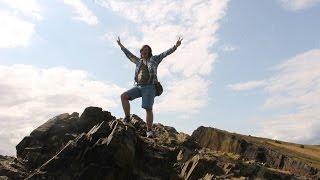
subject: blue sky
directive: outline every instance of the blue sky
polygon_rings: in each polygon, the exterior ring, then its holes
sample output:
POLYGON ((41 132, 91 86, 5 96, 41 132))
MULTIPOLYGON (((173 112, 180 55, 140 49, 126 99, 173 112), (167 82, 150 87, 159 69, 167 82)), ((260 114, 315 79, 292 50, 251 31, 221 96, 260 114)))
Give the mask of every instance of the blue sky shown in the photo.
MULTIPOLYGON (((138 50, 144 44, 150 44, 155 55, 173 46, 180 35, 184 37, 181 47, 161 63, 158 70, 159 77, 164 86, 164 94, 156 98, 154 108, 154 122, 172 126, 179 130, 190 134, 199 126, 210 126, 234 132, 308 144, 320 144, 320 103, 320 40, 319 36, 320 28, 320 0, 298 0, 246 1, 224 0, 134 1, 95 0, 91 1, 69 0, 44 1, 0 0, 0 22, 3 26, 0 31, 0 97, 0 120, 1 126, 0 135, 0 154, 15 154, 14 146, 34 129, 50 118, 60 113, 82 112, 86 106, 98 106, 118 117, 123 116, 119 95, 133 85, 134 66, 124 55, 115 42, 117 35, 121 37, 122 43, 135 54, 139 55, 138 50)), ((131 112, 145 118, 140 99, 131 103, 131 112)))

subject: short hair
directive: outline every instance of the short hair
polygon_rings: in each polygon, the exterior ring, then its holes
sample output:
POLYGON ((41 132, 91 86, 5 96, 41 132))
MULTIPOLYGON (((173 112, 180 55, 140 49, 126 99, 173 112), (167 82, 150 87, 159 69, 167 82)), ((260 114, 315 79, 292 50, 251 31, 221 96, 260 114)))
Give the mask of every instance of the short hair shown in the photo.
POLYGON ((149 59, 152 55, 152 50, 150 46, 148 45, 143 45, 141 49, 140 50, 140 55, 144 47, 147 47, 149 51, 148 56, 149 59))

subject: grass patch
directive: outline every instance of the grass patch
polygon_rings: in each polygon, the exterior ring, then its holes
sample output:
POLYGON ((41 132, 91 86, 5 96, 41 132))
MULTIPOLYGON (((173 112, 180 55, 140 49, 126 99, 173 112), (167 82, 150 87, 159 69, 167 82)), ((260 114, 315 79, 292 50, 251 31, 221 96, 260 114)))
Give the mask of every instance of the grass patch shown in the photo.
POLYGON ((275 143, 280 144, 282 144, 281 141, 275 140, 275 143))

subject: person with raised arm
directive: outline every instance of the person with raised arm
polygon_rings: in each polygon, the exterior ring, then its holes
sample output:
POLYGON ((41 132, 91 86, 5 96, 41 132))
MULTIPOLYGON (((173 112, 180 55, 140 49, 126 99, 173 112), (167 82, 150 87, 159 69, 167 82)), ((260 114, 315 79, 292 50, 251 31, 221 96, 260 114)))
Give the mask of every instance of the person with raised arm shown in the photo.
POLYGON ((157 76, 157 69, 159 64, 164 58, 172 53, 180 46, 183 39, 179 37, 175 45, 164 52, 163 52, 158 55, 153 55, 151 47, 148 45, 143 45, 140 51, 140 57, 138 57, 133 54, 126 48, 122 44, 118 36, 117 42, 121 49, 124 53, 128 59, 136 65, 134 80, 135 80, 135 86, 121 94, 121 101, 125 116, 123 121, 127 123, 130 122, 130 105, 129 101, 131 101, 137 98, 142 97, 142 106, 146 111, 146 118, 147 128, 146 137, 154 137, 154 132, 152 128, 153 120, 153 109, 154 99, 156 95, 156 85, 158 81, 157 76))

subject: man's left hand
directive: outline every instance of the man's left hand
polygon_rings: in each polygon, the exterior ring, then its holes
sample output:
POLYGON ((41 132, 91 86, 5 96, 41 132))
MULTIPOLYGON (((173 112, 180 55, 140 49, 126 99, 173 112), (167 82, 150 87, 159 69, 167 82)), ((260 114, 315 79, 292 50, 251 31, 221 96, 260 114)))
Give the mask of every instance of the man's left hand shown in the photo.
POLYGON ((177 41, 175 46, 178 47, 181 45, 181 41, 184 39, 181 37, 179 37, 178 41, 177 41))

